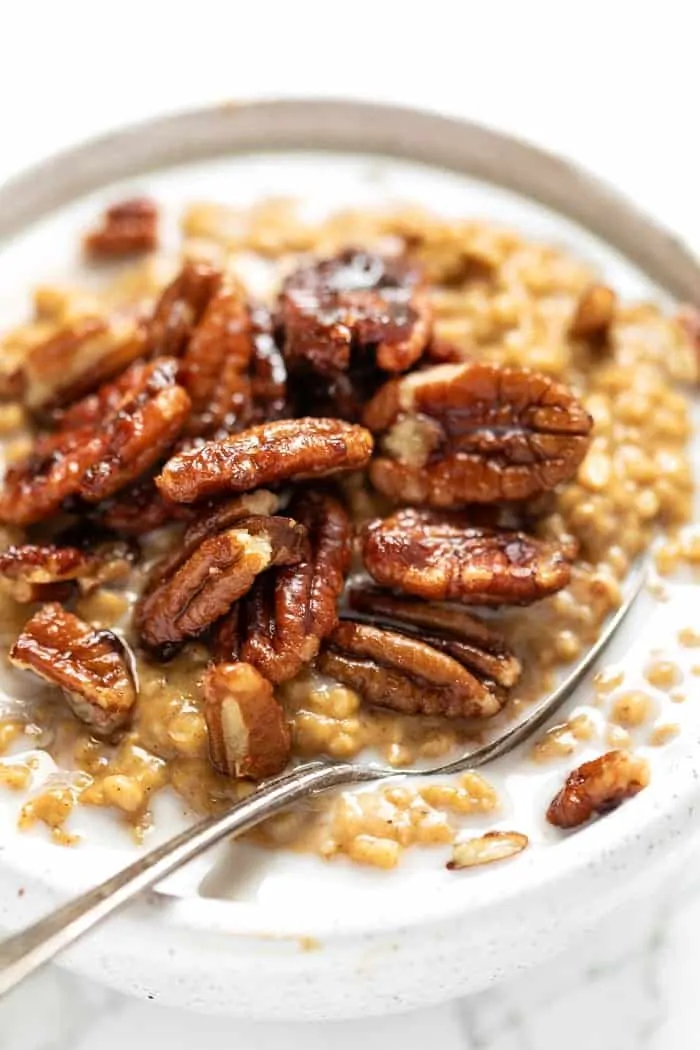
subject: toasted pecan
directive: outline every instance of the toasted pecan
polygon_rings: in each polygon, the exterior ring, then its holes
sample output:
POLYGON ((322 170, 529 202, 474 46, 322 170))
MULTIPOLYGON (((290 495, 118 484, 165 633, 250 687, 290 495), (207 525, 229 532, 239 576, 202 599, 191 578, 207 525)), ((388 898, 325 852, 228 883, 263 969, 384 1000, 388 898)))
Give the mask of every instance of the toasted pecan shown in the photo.
POLYGON ((166 498, 179 502, 190 503, 234 492, 242 492, 285 481, 298 481, 361 468, 369 461, 373 445, 370 433, 364 428, 335 419, 302 418, 276 421, 254 427, 239 434, 222 440, 208 442, 198 449, 176 455, 167 462, 157 480, 158 487, 166 498))
POLYGON ((142 197, 123 200, 108 207, 101 217, 99 224, 83 238, 84 253, 93 260, 99 260, 121 258, 154 250, 157 246, 158 235, 157 230, 158 216, 156 204, 148 198, 142 197))
POLYGON ((505 697, 496 692, 453 657, 412 636, 350 620, 343 620, 329 636, 319 657, 318 666, 321 671, 355 689, 369 702, 407 714, 438 715, 450 718, 487 717, 497 713, 505 697))
POLYGON ((220 625, 217 637, 218 650, 230 659, 235 655, 255 666, 273 682, 279 683, 292 677, 317 654, 321 642, 338 623, 337 606, 349 567, 351 552, 351 526, 346 510, 337 497, 326 490, 300 492, 293 500, 288 509, 290 515, 306 528, 309 540, 307 552, 301 561, 258 577, 229 620, 220 625))
POLYGON ((588 448, 592 419, 568 388, 544 375, 519 368, 509 368, 485 362, 470 362, 459 365, 439 365, 386 382, 365 409, 363 421, 380 439, 381 454, 371 463, 370 476, 378 489, 396 501, 451 507, 471 503, 526 499, 550 489, 574 475, 588 448))
POLYGON ((539 540, 525 533, 470 525, 467 517, 463 514, 406 508, 385 519, 375 519, 364 528, 362 538, 362 553, 365 566, 379 584, 432 600, 454 600, 475 604, 529 604, 561 589, 570 581, 569 551, 556 543, 539 540))
POLYGON ((224 663, 212 665, 204 674, 203 689, 205 699, 204 712, 209 734, 209 752, 212 763, 218 771, 229 776, 261 780, 281 772, 290 760, 291 735, 281 707, 274 698, 272 685, 253 667, 245 663, 224 663))
POLYGON ((271 516, 249 516, 238 521, 232 526, 205 538, 190 555, 151 589, 138 604, 135 613, 135 620, 144 644, 155 648, 199 634, 226 613, 234 602, 249 590, 256 576, 275 565, 293 563, 303 556, 306 540, 305 529, 287 518, 271 516))
POLYGON ((95 629, 57 603, 49 603, 41 608, 25 625, 10 652, 9 659, 17 667, 32 671, 40 677, 61 688, 68 704, 78 719, 86 723, 96 734, 109 735, 128 721, 137 696, 135 682, 123 643, 112 632, 95 629))
POLYGON ((547 819, 551 824, 564 829, 574 828, 586 823, 593 815, 603 815, 615 809, 624 801, 638 793, 649 784, 649 768, 646 761, 621 750, 614 750, 583 764, 569 774, 563 787, 551 802, 547 812, 547 819))

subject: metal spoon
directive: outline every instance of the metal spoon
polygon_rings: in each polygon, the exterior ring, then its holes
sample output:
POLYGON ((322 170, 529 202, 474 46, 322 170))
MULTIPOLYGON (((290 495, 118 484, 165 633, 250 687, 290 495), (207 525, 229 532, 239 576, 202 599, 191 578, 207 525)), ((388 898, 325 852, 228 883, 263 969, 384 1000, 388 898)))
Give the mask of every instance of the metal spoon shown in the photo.
POLYGON ((524 719, 501 732, 485 744, 451 762, 427 769, 398 769, 372 764, 317 762, 306 763, 264 783, 251 795, 224 813, 201 821, 145 855, 96 887, 56 910, 35 924, 0 943, 0 997, 122 905, 226 837, 237 837, 297 801, 337 786, 401 776, 450 774, 476 768, 508 753, 543 725, 564 703, 617 631, 637 598, 646 577, 646 563, 642 563, 629 575, 626 600, 609 620, 599 638, 556 689, 532 708, 524 719))

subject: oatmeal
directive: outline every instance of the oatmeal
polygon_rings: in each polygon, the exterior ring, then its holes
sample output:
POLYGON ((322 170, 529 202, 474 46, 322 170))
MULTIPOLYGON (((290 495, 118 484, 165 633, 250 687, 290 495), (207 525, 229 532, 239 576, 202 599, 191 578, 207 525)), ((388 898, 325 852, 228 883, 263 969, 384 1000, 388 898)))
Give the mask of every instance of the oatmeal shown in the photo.
MULTIPOLYGON (((347 211, 305 223, 291 201, 275 200, 247 209, 195 204, 182 216, 183 259, 149 256, 92 290, 39 286, 34 316, 2 340, 0 425, 9 465, 0 498, 2 614, 5 648, 15 665, 49 683, 33 697, 16 671, 18 698, 0 719, 0 783, 30 790, 20 826, 44 823, 57 841, 73 842, 67 823, 74 805, 110 807, 143 836, 150 826, 153 797, 169 786, 198 814, 218 811, 291 762, 324 754, 342 761, 370 751, 395 768, 438 762, 485 737, 491 718, 516 719, 595 641, 608 615, 619 606, 629 567, 661 529, 666 535, 655 556, 659 574, 700 563, 700 539, 687 529, 694 489, 687 451, 692 428, 683 384, 697 380, 697 353, 684 323, 649 304, 627 304, 578 259, 485 222, 442 220, 414 207, 382 213, 347 211), (11 757, 29 739, 51 755, 59 770, 34 791, 31 769, 11 757), (262 259, 267 283, 247 284, 247 264, 262 259)), ((391 869, 410 846, 454 846, 453 867, 476 866, 522 852, 528 841, 520 832, 485 830, 478 823, 507 803, 483 777, 467 774, 449 781, 344 792, 276 817, 252 835, 255 841, 391 869)), ((560 828, 579 824, 641 790, 649 775, 631 748, 672 740, 676 723, 660 718, 658 696, 679 700, 684 673, 663 653, 649 661, 640 687, 605 668, 593 679, 590 704, 534 741, 532 756, 540 762, 566 761, 582 748, 613 751, 571 775, 549 813, 560 828)), ((113 205, 84 239, 85 252, 99 276, 101 260, 156 251, 158 208, 146 199, 113 205)), ((677 636, 682 647, 700 646, 699 632, 690 624, 677 636)))

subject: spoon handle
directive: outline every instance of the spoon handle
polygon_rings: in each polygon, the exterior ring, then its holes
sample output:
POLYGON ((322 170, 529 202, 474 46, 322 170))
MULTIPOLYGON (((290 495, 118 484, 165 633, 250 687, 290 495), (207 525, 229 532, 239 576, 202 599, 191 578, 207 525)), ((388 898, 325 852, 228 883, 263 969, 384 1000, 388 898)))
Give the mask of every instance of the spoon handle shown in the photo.
POLYGON ((317 762, 304 765, 265 783, 253 794, 222 814, 199 822, 146 854, 99 885, 54 911, 33 925, 0 942, 0 997, 129 900, 224 838, 238 836, 297 800, 341 784, 379 778, 382 773, 349 764, 331 765, 317 762))

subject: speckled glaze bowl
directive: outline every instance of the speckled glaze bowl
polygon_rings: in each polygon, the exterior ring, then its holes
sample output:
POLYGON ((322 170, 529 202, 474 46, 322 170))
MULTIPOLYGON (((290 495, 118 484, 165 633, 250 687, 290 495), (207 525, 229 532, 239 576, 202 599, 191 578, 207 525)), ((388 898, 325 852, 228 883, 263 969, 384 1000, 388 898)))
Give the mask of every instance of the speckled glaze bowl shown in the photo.
MULTIPOLYGON (((700 706, 682 704, 680 736, 654 755, 652 786, 615 813, 568 837, 544 829, 542 814, 568 763, 535 771, 521 752, 495 765, 488 775, 509 801, 498 826, 515 826, 531 834, 532 847, 514 862, 462 873, 447 872, 432 850, 412 851, 394 872, 377 872, 307 856, 259 850, 247 844, 225 845, 197 862, 76 945, 61 964, 126 992, 170 1004, 252 1018, 322 1019, 361 1016, 417 1007, 474 991, 562 950, 617 909, 661 890, 698 842, 700 706)), ((21 319, 27 286, 71 270, 76 234, 108 199, 145 191, 163 202, 167 215, 192 198, 246 202, 270 194, 299 196, 323 207, 415 200, 451 215, 476 214, 515 225, 533 236, 566 244, 599 266, 623 295, 678 298, 700 304, 700 267, 684 247, 602 184, 552 156, 481 127, 413 111, 348 102, 274 101, 214 108, 166 117, 89 142, 28 171, 0 189, 0 324, 21 319)), ((16 832, 19 795, 0 794, 0 926, 17 929, 127 862, 138 850, 108 813, 82 809, 74 818, 81 845, 67 850, 50 844, 45 834, 16 832)), ((644 593, 604 661, 622 666, 633 682, 653 646, 672 645, 679 629, 693 620, 693 589, 682 579, 669 586, 666 603, 644 593)), ((182 827, 181 803, 159 798, 152 845, 182 827)))

